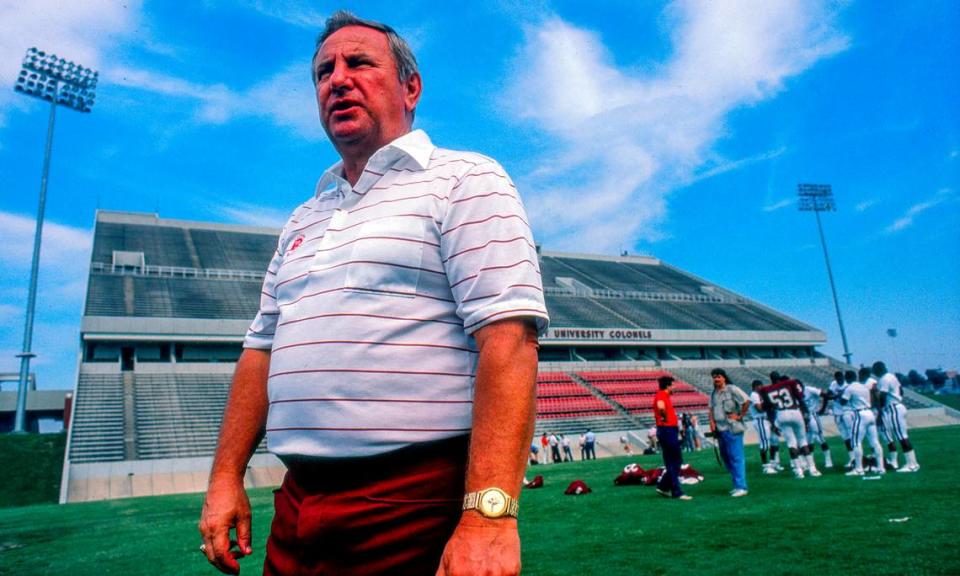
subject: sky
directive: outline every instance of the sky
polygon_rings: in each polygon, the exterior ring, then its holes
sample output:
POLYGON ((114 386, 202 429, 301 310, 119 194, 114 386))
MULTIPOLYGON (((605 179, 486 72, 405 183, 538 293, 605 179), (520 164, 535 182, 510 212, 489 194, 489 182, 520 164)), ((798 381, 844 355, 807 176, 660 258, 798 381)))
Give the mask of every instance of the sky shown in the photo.
POLYGON ((960 5, 950 0, 907 3, 784 1, 559 2, 502 0, 484 3, 209 0, 197 2, 0 0, 0 372, 17 372, 49 105, 12 91, 25 51, 32 45, 100 71, 96 102, 90 115, 58 108, 46 210, 32 363, 41 388, 73 388, 95 210, 154 211, 167 218, 278 226, 309 196, 320 173, 338 159, 318 123, 309 66, 317 34, 331 11, 343 8, 390 24, 409 40, 419 61, 425 87, 415 124, 443 147, 478 151, 500 160, 520 188, 538 242, 547 250, 602 254, 648 254, 809 323, 828 334, 822 352, 841 359, 843 350, 814 214, 797 210, 797 183, 831 184, 837 211, 821 215, 853 363, 884 359, 893 369, 960 368, 960 80, 958 76, 960 5))

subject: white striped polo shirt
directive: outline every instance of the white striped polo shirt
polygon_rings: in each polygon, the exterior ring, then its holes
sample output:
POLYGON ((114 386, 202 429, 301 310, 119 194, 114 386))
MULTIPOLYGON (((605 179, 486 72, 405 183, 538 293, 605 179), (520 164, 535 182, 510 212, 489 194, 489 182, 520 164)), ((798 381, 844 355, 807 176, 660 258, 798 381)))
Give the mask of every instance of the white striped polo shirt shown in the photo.
POLYGON ((283 229, 263 285, 260 310, 246 336, 244 347, 271 350, 267 436, 269 449, 280 456, 347 457, 377 455, 415 443, 463 435, 471 430, 473 390, 478 354, 472 333, 491 322, 512 317, 534 317, 542 335, 548 323, 534 241, 516 188, 500 165, 482 155, 435 148, 425 133, 417 129, 374 153, 354 188, 342 178, 342 163, 335 164, 321 176, 315 196, 296 210, 283 229))

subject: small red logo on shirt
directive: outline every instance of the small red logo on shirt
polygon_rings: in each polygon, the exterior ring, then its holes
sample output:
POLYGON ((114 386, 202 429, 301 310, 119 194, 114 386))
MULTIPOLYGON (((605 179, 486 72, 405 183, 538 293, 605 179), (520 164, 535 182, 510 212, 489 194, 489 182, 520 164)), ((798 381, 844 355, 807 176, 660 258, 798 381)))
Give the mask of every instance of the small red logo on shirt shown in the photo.
POLYGON ((301 235, 296 238, 291 245, 288 250, 288 254, 294 251, 303 243, 304 239, 305 238, 301 235))

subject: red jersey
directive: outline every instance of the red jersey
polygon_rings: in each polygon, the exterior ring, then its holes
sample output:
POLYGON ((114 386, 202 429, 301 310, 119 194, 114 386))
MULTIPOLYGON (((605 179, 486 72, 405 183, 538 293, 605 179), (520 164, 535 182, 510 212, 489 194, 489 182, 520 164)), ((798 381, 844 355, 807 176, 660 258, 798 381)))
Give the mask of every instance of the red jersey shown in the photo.
POLYGON ((661 427, 661 426, 678 427, 678 419, 672 403, 670 395, 667 390, 658 390, 655 395, 653 405, 656 426, 661 427), (662 400, 667 419, 663 420, 659 406, 662 400))
POLYGON ((801 410, 805 408, 803 400, 803 396, 797 381, 791 379, 767 385, 760 388, 759 392, 764 401, 765 407, 769 412, 771 410, 776 411, 796 409, 801 410))

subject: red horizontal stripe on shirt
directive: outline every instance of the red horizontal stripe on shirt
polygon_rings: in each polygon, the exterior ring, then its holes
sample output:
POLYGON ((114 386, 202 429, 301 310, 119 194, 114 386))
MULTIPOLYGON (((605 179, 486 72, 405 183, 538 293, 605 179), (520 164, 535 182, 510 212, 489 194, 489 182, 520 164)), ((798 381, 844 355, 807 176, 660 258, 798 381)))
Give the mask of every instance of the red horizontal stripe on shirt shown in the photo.
POLYGON ((512 214, 510 215, 493 215, 484 219, 480 220, 466 222, 458 225, 441 233, 442 236, 463 227, 484 223, 494 219, 519 219, 529 229, 529 224, 518 215, 512 214))
POLYGON ((300 232, 307 229, 319 224, 326 222, 332 219, 332 217, 328 217, 323 219, 312 222, 300 228, 293 229, 288 232, 288 235, 300 232))
MULTIPOLYGON (((441 275, 445 274, 445 272, 441 270, 440 271, 419 267, 389 262, 362 260, 351 260, 320 269, 308 271, 308 274, 321 273, 325 272, 344 266, 355 264, 365 264, 380 265, 401 268, 421 271, 441 275)), ((295 278, 289 279, 294 281, 295 278)))
POLYGON ((377 398, 344 398, 335 397, 331 398, 312 398, 290 399, 276 400, 269 402, 271 404, 309 402, 371 402, 394 403, 444 404, 472 404, 474 400, 433 400, 411 399, 377 398))
POLYGON ((267 428, 266 432, 305 431, 327 431, 350 432, 381 432, 385 431, 390 432, 469 432, 472 428, 380 428, 358 427, 351 428, 339 427, 281 427, 279 428, 267 428))
POLYGON ((442 201, 447 199, 446 197, 431 193, 424 194, 400 198, 388 199, 379 201, 366 206, 359 207, 351 211, 353 214, 382 204, 393 203, 409 200, 413 200, 428 197, 433 197, 442 201))
MULTIPOLYGON (((465 249, 451 255, 442 262, 445 263, 460 255, 485 248, 493 244, 505 244, 517 241, 518 240, 522 240, 526 241, 526 237, 524 236, 517 237, 505 240, 491 240, 479 246, 465 249)), ((529 247, 535 250, 535 246, 527 242, 526 242, 529 247)))
MULTIPOLYGON (((330 228, 327 229, 328 232, 342 232, 367 223, 377 219, 371 219, 352 224, 343 228, 338 229, 330 228)), ((405 213, 403 214, 391 214, 390 218, 403 217, 411 217, 433 219, 433 216, 429 214, 423 214, 405 213)))
POLYGON ((495 317, 500 316, 506 314, 511 314, 519 312, 530 312, 539 314, 543 314, 543 310, 538 309, 521 308, 515 309, 501 311, 487 316, 477 321, 465 326, 465 329, 469 329, 471 327, 482 323, 495 317))
POLYGON ((504 193, 500 192, 488 192, 490 193, 481 194, 467 197, 463 198, 450 202, 450 204, 456 204, 469 201, 471 200, 493 196, 501 196, 510 198, 517 201, 517 197, 513 194, 504 193))
MULTIPOLYGON (((462 300, 462 303, 472 302, 484 299, 491 298, 502 295, 504 291, 502 291, 497 293, 465 299, 462 300)), ((537 291, 542 292, 542 288, 539 286, 527 284, 512 284, 514 285, 506 286, 506 290, 513 288, 531 288, 537 291)))
POLYGON ((364 236, 333 247, 315 250, 313 254, 317 253, 335 250, 349 245, 358 242, 366 240, 392 240, 422 244, 434 247, 439 247, 439 244, 423 240, 402 237, 382 236, 364 236))
POLYGON ((377 341, 341 340, 324 340, 320 341, 313 341, 291 344, 274 348, 274 352, 291 348, 319 345, 334 344, 354 344, 375 345, 405 347, 422 347, 447 349, 475 353, 477 351, 462 347, 428 343, 405 343, 377 341))
POLYGON ((528 263, 536 269, 535 263, 528 259, 526 259, 511 264, 505 265, 486 267, 478 269, 478 273, 464 278, 452 284, 451 285, 451 289, 464 282, 478 277, 481 272, 493 270, 507 269, 516 267, 525 263, 528 263))
POLYGON ((399 320, 409 322, 434 322, 455 325, 459 325, 462 323, 453 321, 437 319, 410 318, 404 317, 357 313, 331 313, 290 320, 281 323, 277 326, 284 326, 301 322, 318 319, 334 317, 362 317, 392 320, 399 320))
POLYGON ((397 374, 412 375, 435 376, 472 377, 474 374, 462 373, 436 372, 426 371, 379 370, 371 369, 355 369, 338 368, 334 369, 308 369, 287 371, 271 374, 269 378, 288 375, 314 373, 361 373, 384 374, 397 374))
POLYGON ((512 184, 504 173, 497 171, 489 171, 487 172, 471 173, 465 174, 463 178, 455 185, 452 187, 451 191, 457 188, 468 178, 481 176, 488 175, 493 175, 505 180, 510 187, 515 189, 515 186, 512 184))
POLYGON ((406 182, 392 183, 390 185, 382 186, 377 186, 371 187, 368 191, 392 189, 390 188, 414 185, 427 184, 441 180, 451 180, 460 181, 456 176, 450 175, 452 176, 439 176, 426 180, 406 182))

